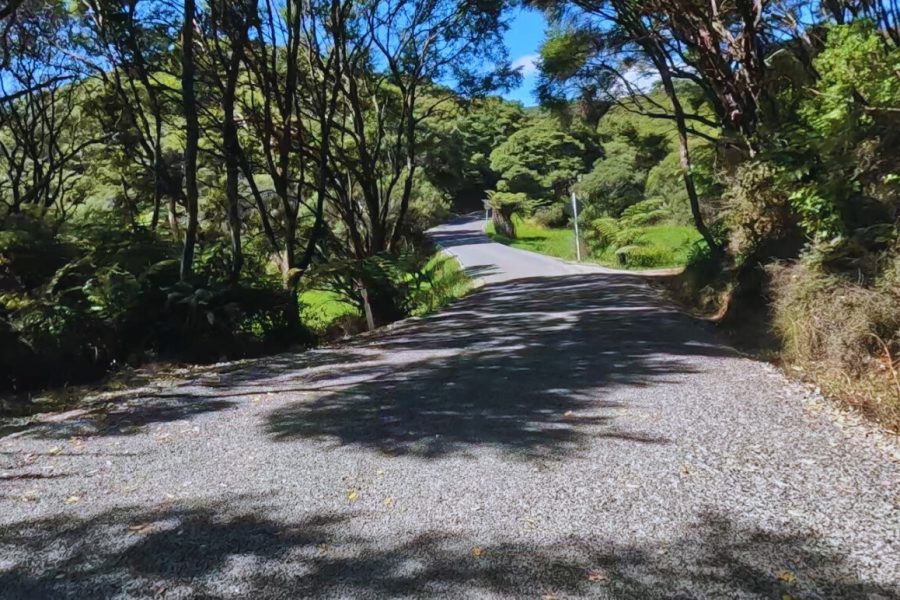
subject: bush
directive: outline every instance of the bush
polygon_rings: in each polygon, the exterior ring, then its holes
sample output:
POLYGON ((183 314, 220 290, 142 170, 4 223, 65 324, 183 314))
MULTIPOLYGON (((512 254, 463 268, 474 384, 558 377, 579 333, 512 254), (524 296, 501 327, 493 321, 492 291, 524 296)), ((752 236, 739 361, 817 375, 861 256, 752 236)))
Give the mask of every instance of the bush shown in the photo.
POLYGON ((535 223, 546 228, 558 228, 565 227, 570 219, 565 210, 565 204, 561 203, 555 203, 548 206, 541 207, 536 210, 532 218, 535 223))
POLYGON ((619 231, 619 226, 617 220, 609 217, 604 217, 592 221, 586 231, 586 242, 593 253, 600 254, 606 249, 614 245, 616 237, 619 231))
POLYGON ((726 218, 730 231, 729 252, 741 262, 754 255, 760 260, 795 255, 800 239, 797 223, 797 218, 790 201, 791 191, 780 168, 770 162, 754 161, 740 166, 727 180, 727 189, 723 197, 727 205, 726 218))
POLYGON ((797 262, 776 264, 768 268, 772 277, 773 319, 774 327, 782 342, 782 355, 785 361, 806 371, 828 391, 837 394, 896 429, 900 426, 900 384, 897 380, 900 349, 900 255, 883 254, 883 270, 874 278, 862 282, 825 270, 817 251, 813 250, 797 262))
MULTIPOLYGON (((409 250, 398 254, 382 254, 362 260, 331 261, 316 268, 307 281, 317 293, 308 291, 304 294, 321 307, 326 301, 339 306, 332 306, 332 317, 341 318, 348 312, 364 315, 364 301, 357 282, 364 283, 375 322, 379 326, 408 316, 426 314, 467 292, 470 280, 455 260, 438 253, 430 253, 419 250, 409 250), (348 306, 356 307, 357 311, 347 311, 348 306)), ((329 315, 322 314, 318 320, 319 329, 327 329, 329 315)), ((315 310, 315 306, 307 305, 304 312, 315 310)))
MULTIPOLYGON (((307 339, 291 316, 289 297, 277 282, 258 280, 253 287, 224 285, 203 277, 200 269, 196 283, 178 282, 178 247, 151 231, 124 227, 101 212, 79 222, 69 223, 58 235, 39 222, 17 214, 5 220, 0 248, 0 387, 18 389, 93 380, 121 362, 136 363, 161 353, 177 359, 204 360, 247 356, 269 347, 307 339)), ((206 263, 198 261, 210 274, 217 270, 214 250, 206 263)))
POLYGON ((515 225, 513 219, 513 215, 520 215, 527 212, 532 203, 526 194, 497 191, 489 193, 489 204, 492 209, 492 219, 496 233, 513 240, 516 236, 515 225))
POLYGON ((664 266, 672 264, 674 257, 670 249, 651 246, 643 246, 629 245, 618 249, 615 253, 617 259, 620 264, 632 268, 650 268, 664 266))

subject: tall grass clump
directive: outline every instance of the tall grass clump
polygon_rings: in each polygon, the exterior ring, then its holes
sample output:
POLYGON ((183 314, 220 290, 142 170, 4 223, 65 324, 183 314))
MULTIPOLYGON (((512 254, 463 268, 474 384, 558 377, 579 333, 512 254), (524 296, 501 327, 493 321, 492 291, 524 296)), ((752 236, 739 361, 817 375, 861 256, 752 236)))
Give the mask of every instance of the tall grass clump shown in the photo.
POLYGON ((900 274, 900 254, 883 255, 879 269, 868 277, 859 269, 856 279, 850 279, 844 273, 832 272, 812 253, 791 264, 782 263, 770 267, 773 326, 782 343, 782 358, 787 365, 802 372, 826 391, 852 405, 894 430, 900 429, 900 274))

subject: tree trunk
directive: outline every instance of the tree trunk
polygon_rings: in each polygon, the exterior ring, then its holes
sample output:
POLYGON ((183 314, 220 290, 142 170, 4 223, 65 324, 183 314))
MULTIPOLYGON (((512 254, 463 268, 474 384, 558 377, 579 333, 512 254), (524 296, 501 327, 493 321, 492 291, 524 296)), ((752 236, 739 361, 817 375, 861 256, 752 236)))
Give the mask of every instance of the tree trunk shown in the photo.
POLYGON ((668 66, 664 58, 658 58, 656 62, 663 86, 672 104, 678 134, 680 165, 695 227, 709 246, 711 252, 718 257, 723 251, 721 247, 710 232, 703 219, 692 171, 686 120, 684 109, 676 92, 668 66))
POLYGON ((239 177, 241 151, 235 112, 236 91, 240 67, 243 55, 245 36, 242 31, 232 43, 228 74, 223 96, 223 109, 224 117, 223 138, 226 179, 225 187, 231 238, 232 261, 230 277, 231 283, 237 283, 243 264, 240 210, 239 177))
POLYGON ((185 196, 188 221, 186 229, 180 272, 181 281, 189 279, 193 274, 193 265, 198 225, 198 201, 197 166, 199 135, 199 125, 195 93, 194 29, 193 24, 195 13, 195 0, 184 0, 184 18, 182 38, 182 102, 185 120, 186 142, 184 158, 184 164, 186 192, 185 196))
POLYGON ((232 284, 238 281, 243 264, 239 194, 239 167, 237 131, 233 111, 234 107, 232 98, 229 114, 229 106, 226 101, 225 146, 226 194, 228 210, 228 216, 231 239, 232 262, 230 276, 232 284))
POLYGON ((154 164, 154 185, 153 208, 151 220, 151 228, 154 232, 158 226, 161 209, 162 193, 163 188, 162 175, 162 171, 161 127, 161 123, 158 119, 156 122, 156 138, 154 141, 153 158, 154 164))
POLYGON ((512 213, 507 214, 500 208, 494 207, 492 211, 492 223, 494 224, 495 232, 500 235, 510 239, 516 239, 516 232, 515 225, 512 219, 512 213))

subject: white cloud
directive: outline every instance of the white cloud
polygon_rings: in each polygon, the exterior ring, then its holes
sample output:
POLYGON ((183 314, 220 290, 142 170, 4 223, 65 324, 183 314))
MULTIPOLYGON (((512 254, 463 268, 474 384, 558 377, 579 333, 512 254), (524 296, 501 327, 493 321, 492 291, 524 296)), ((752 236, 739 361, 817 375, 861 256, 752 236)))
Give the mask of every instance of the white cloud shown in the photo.
POLYGON ((529 54, 520 57, 511 62, 511 68, 516 69, 521 68, 522 75, 526 77, 536 74, 538 71, 538 62, 541 57, 537 54, 529 54))

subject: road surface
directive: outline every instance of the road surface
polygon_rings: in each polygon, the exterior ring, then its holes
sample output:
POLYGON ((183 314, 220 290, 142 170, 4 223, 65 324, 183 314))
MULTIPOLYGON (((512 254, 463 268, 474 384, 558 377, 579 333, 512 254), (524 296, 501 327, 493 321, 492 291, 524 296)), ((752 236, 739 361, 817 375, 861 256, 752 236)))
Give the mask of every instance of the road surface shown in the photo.
POLYGON ((475 221, 463 220, 433 232, 485 286, 442 312, 339 347, 191 370, 100 401, 88 412, 74 412, 0 437, 0 598, 777 598, 898 598, 900 466, 856 429, 837 426, 830 414, 772 367, 737 355, 709 327, 678 313, 637 277, 566 264, 489 243, 475 221))

